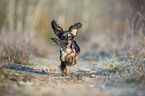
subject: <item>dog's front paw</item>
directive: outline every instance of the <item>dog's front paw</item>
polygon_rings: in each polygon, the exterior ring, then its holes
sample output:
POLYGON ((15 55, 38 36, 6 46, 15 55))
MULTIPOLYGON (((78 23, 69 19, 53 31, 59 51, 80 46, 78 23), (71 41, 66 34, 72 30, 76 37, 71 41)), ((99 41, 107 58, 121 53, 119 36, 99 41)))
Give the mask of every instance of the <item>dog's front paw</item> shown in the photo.
POLYGON ((63 78, 64 76, 68 76, 66 75, 68 74, 62 73, 63 78))
POLYGON ((61 56, 60 60, 61 58, 61 61, 65 62, 63 61, 66 61, 66 57, 65 56, 61 56))

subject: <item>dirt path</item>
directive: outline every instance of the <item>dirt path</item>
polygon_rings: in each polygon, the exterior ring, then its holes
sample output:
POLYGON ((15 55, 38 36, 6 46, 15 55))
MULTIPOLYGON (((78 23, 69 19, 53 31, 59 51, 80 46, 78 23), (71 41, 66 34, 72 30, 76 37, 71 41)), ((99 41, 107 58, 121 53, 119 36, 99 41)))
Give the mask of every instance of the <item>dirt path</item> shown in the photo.
POLYGON ((77 65, 70 67, 68 67, 68 76, 64 77, 61 76, 61 73, 58 66, 59 66, 59 61, 58 59, 46 58, 35 58, 30 61, 30 63, 34 65, 29 66, 27 65, 9 64, 4 68, 3 69, 4 72, 8 72, 11 74, 11 78, 9 75, 10 80, 2 81, 8 83, 6 84, 1 84, 2 82, 0 84, 5 87, 1 87, 1 96, 20 96, 24 95, 29 96, 57 96, 55 95, 64 96, 129 96, 136 96, 134 95, 140 96, 144 96, 144 91, 137 92, 138 88, 139 87, 134 87, 137 86, 133 84, 127 85, 120 85, 120 80, 119 82, 115 81, 115 82, 110 81, 109 77, 110 76, 106 75, 105 71, 100 70, 100 65, 96 63, 94 67, 93 65, 96 61, 95 62, 91 61, 79 61, 77 65), (96 72, 95 71, 91 69, 95 67, 96 72), (23 78, 21 79, 16 79, 18 78, 23 78))

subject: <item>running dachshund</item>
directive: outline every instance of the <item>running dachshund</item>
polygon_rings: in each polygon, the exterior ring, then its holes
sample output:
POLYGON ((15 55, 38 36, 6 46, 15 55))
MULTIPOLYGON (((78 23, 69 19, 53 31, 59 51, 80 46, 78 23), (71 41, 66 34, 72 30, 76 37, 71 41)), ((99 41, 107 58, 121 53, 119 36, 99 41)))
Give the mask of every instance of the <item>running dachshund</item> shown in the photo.
POLYGON ((52 20, 51 23, 52 28, 54 32, 58 38, 59 39, 55 38, 51 38, 52 40, 60 46, 60 59, 61 63, 60 68, 62 72, 62 76, 66 76, 67 74, 67 66, 71 66, 76 64, 78 60, 78 56, 80 52, 80 48, 74 39, 74 38, 77 34, 78 29, 82 27, 82 24, 80 23, 79 22, 69 27, 69 30, 65 31, 54 21, 56 20, 52 20))

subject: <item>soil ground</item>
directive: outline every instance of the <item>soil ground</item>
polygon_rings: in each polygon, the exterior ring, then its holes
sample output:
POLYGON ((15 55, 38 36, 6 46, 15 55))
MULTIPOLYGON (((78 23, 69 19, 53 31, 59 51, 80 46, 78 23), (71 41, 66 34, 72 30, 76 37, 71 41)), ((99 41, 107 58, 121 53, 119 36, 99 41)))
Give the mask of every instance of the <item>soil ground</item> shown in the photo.
POLYGON ((61 76, 61 72, 59 68, 59 64, 60 62, 58 58, 54 56, 56 58, 44 58, 36 57, 30 60, 30 65, 10 64, 4 65, 1 71, 4 75, 1 74, 0 91, 1 96, 57 96, 55 95, 62 96, 145 96, 144 84, 139 84, 139 86, 138 87, 136 83, 131 83, 125 84, 127 83, 122 83, 122 79, 118 79, 110 75, 113 75, 105 72, 107 71, 105 71, 108 67, 104 66, 104 71, 99 69, 103 67, 102 65, 100 65, 99 61, 95 61, 87 58, 86 60, 82 59, 80 59, 76 65, 68 67, 68 74, 65 78, 61 76), (95 66, 92 65, 95 64, 95 66))

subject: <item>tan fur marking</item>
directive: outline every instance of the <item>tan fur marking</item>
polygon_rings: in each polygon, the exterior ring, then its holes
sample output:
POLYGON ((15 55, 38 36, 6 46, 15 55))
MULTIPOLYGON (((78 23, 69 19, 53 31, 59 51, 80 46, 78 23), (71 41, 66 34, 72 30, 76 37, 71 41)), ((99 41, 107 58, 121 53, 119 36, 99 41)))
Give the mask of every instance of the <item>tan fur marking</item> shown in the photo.
POLYGON ((63 76, 65 76, 67 75, 67 68, 66 66, 63 74, 63 76))
POLYGON ((61 60, 63 61, 67 61, 66 60, 65 56, 61 56, 61 60))
POLYGON ((68 40, 68 45, 71 45, 72 40, 68 40))
POLYGON ((57 30, 61 31, 61 28, 57 28, 57 30))
POLYGON ((72 53, 68 54, 68 57, 74 56, 76 54, 74 52, 70 52, 72 53))
POLYGON ((80 54, 76 53, 76 57, 77 56, 80 54))
POLYGON ((71 36, 69 33, 68 36, 71 36))
POLYGON ((78 56, 76 56, 75 58, 76 64, 78 60, 78 56))
POLYGON ((63 36, 66 36, 64 33, 63 36))

